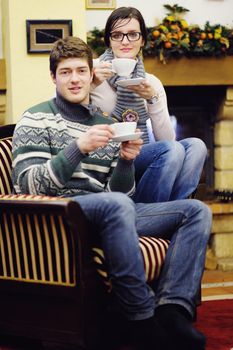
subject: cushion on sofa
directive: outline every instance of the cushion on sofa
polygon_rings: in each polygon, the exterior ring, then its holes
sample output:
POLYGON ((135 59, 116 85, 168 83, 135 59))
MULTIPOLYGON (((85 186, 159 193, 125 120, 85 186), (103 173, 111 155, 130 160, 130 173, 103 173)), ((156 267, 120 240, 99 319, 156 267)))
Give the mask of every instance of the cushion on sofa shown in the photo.
MULTIPOLYGON (((158 278, 163 264, 164 262, 166 253, 169 245, 169 241, 163 239, 151 237, 141 236, 143 237, 139 237, 139 244, 141 251, 143 259, 145 272, 146 274, 146 279, 148 283, 158 278)), ((108 288, 108 290, 111 290, 111 283, 107 271, 108 271, 105 260, 103 250, 97 247, 93 248, 94 260, 95 265, 98 272, 105 284, 108 288)))

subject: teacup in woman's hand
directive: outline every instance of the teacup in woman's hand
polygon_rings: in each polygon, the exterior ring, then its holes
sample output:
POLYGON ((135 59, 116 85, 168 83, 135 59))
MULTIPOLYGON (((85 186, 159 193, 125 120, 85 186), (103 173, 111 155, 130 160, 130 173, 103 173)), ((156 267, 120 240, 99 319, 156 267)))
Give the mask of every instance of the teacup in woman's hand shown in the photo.
POLYGON ((130 75, 133 71, 137 62, 135 59, 123 58, 116 58, 112 60, 112 70, 118 74, 120 76, 125 77, 129 77, 130 75))

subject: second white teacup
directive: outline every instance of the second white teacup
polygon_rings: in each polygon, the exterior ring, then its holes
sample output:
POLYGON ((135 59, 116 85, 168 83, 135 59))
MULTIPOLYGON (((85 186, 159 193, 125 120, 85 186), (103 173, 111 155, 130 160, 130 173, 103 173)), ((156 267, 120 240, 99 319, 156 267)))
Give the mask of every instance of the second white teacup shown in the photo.
POLYGON ((120 76, 125 77, 129 77, 130 75, 133 71, 137 62, 135 59, 123 58, 116 58, 112 60, 112 69, 120 76))
POLYGON ((115 123, 110 126, 112 126, 115 133, 115 136, 121 136, 135 133, 136 128, 137 124, 136 122, 118 122, 120 123, 115 123))

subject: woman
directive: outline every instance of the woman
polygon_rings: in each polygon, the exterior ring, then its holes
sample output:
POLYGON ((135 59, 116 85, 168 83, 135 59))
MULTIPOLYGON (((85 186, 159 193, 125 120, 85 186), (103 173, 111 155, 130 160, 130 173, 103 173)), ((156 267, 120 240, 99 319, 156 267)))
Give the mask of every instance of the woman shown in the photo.
POLYGON ((108 48, 94 63, 94 77, 91 96, 91 101, 110 116, 116 118, 119 122, 135 119, 139 129, 144 132, 143 136, 144 144, 140 154, 135 161, 135 172, 137 184, 137 192, 134 198, 135 202, 160 202, 188 198, 197 187, 206 157, 207 151, 204 142, 196 138, 189 138, 179 141, 175 141, 175 133, 169 115, 165 90, 160 80, 153 75, 146 73, 140 55, 141 48, 147 43, 147 32, 144 20, 141 14, 135 7, 120 7, 112 12, 107 21, 105 28, 105 43, 108 48), (112 58, 129 58, 137 60, 136 66, 130 78, 144 78, 140 84, 123 87, 116 83, 122 78, 113 73, 111 62, 112 58), (148 128, 151 124, 154 141, 149 137, 148 128))

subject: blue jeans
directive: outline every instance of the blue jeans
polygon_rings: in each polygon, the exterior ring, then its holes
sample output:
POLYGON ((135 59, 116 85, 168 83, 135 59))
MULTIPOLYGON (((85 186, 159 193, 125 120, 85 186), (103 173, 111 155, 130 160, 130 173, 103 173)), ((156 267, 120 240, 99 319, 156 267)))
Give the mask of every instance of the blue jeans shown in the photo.
POLYGON ((140 155, 136 158, 134 164, 135 164, 136 192, 133 198, 135 202, 151 203, 156 202, 164 202, 179 199, 184 199, 194 192, 198 185, 203 167, 207 154, 207 150, 203 141, 197 138, 189 138, 179 141, 159 141, 143 145, 140 155))
POLYGON ((144 203, 135 203, 123 193, 113 192, 111 193, 100 193, 73 197, 80 205, 84 213, 94 228, 92 233, 94 239, 97 234, 100 238, 114 292, 125 316, 131 320, 139 320, 151 317, 154 313, 154 309, 159 305, 169 303, 179 304, 186 308, 192 316, 195 308, 195 298, 203 273, 206 249, 209 237, 211 224, 211 212, 205 204, 197 200, 181 200, 172 202, 143 204, 144 203), (160 277, 155 290, 151 289, 146 282, 141 252, 139 246, 138 235, 159 237, 171 240, 160 277))

